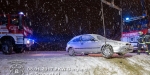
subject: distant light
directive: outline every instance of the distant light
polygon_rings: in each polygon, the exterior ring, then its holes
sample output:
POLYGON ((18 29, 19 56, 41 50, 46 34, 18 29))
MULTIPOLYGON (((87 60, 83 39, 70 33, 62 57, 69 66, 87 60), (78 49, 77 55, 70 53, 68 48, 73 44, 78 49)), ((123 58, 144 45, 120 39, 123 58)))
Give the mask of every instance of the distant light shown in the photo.
POLYGON ((20 15, 24 15, 24 13, 23 12, 19 12, 20 15))
POLYGON ((126 20, 129 20, 129 18, 126 18, 126 20))

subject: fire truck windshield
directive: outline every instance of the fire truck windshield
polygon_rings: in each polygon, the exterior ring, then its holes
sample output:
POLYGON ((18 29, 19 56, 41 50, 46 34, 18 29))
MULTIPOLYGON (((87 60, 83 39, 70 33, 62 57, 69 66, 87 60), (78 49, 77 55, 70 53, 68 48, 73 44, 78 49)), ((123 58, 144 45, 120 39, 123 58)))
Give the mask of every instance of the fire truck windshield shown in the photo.
POLYGON ((0 15, 0 25, 6 25, 8 22, 8 20, 6 16, 2 15, 0 15))
POLYGON ((14 15, 16 16, 12 15, 11 18, 10 24, 11 23, 13 25, 20 26, 24 25, 29 26, 31 26, 31 22, 29 18, 25 16, 21 15, 14 15))
POLYGON ((19 25, 19 16, 11 16, 11 18, 10 23, 17 26, 19 25))
POLYGON ((0 15, 0 25, 7 25, 9 22, 9 25, 21 26, 20 27, 24 25, 31 27, 29 26, 31 26, 31 22, 29 17, 22 15, 0 15), (9 20, 9 21, 8 22, 8 20, 9 20))

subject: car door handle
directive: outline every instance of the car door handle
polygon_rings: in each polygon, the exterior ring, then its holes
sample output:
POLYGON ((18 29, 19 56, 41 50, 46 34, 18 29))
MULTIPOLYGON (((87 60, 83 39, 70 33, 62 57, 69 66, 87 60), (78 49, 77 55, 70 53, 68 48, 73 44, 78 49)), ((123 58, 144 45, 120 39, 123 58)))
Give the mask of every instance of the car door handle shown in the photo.
POLYGON ((83 45, 83 42, 80 44, 83 45))

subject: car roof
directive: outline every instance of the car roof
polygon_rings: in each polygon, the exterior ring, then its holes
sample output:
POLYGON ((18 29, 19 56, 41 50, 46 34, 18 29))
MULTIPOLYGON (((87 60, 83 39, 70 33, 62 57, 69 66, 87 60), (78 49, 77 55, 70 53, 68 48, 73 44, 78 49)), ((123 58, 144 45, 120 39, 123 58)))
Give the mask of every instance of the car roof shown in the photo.
MULTIPOLYGON (((96 34, 81 34, 83 35, 78 35, 73 37, 69 42, 75 39, 85 35, 89 35, 93 37, 97 40, 100 40, 96 37, 99 36, 100 36, 102 35, 96 34)), ((104 36, 102 36, 102 37, 103 37, 104 36)))
POLYGON ((85 35, 90 35, 94 37, 97 36, 101 36, 98 34, 82 34, 85 35))
POLYGON ((88 35, 90 35, 95 38, 98 36, 102 36, 98 34, 83 34, 81 35, 75 36, 74 38, 81 36, 88 35))

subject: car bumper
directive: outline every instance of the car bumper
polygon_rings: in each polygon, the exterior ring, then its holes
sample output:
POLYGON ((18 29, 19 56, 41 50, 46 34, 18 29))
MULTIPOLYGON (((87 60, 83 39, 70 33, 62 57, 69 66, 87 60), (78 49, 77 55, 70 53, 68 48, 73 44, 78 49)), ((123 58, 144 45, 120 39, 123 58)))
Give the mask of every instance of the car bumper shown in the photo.
POLYGON ((129 45, 124 46, 114 47, 114 52, 117 53, 124 53, 125 54, 126 53, 133 52, 133 48, 134 50, 133 46, 129 45))
POLYGON ((126 53, 133 52, 134 47, 130 45, 128 45, 120 47, 120 51, 123 53, 126 53))

